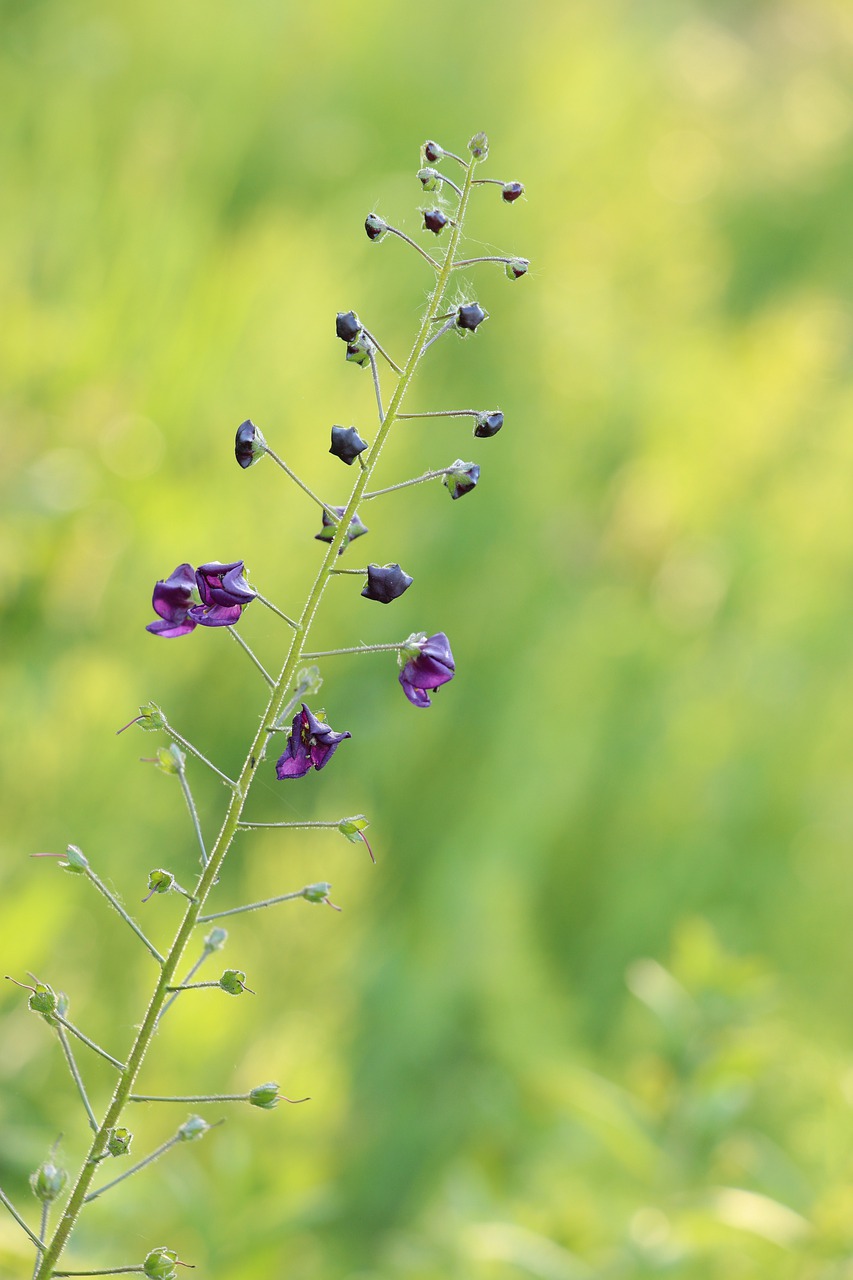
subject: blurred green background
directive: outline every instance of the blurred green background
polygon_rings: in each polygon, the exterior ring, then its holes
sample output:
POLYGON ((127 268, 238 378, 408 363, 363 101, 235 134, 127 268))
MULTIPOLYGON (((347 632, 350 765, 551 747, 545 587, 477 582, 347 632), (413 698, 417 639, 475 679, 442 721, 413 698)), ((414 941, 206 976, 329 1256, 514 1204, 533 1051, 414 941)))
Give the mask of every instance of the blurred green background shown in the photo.
MULTIPOLYGON (((236 1002, 202 991, 170 1013, 143 1077, 150 1092, 243 1090, 272 1077, 309 1104, 268 1114, 238 1107, 202 1145, 179 1151, 87 1210, 68 1265, 132 1263, 163 1242, 215 1280, 567 1280, 647 1277, 838 1280, 853 1276, 853 876, 851 259, 853 9, 847 0, 434 0, 434 4, 175 0, 2 0, 0 140, 2 769, 0 972, 34 972, 70 993, 74 1019, 121 1054, 141 1016, 153 965, 88 886, 27 855, 76 842, 114 889, 135 904, 154 865, 191 878, 197 855, 176 783, 137 761, 157 740, 117 729, 150 697, 227 771, 238 768, 262 702, 258 676, 221 631, 165 643, 146 635, 152 584, 182 561, 246 559, 256 586, 294 613, 322 556, 313 506, 270 464, 242 473, 232 459, 233 430, 247 416, 328 501, 343 501, 352 478, 326 450, 332 422, 374 429, 370 375, 344 363, 333 314, 354 307, 395 354, 407 352, 429 281, 422 262, 398 240, 369 245, 361 223, 372 208, 418 237, 418 145, 429 136, 456 150, 479 128, 491 134, 490 174, 526 182, 528 199, 510 208, 483 187, 469 225, 469 251, 527 254, 531 276, 511 285, 498 268, 476 267, 463 286, 492 313, 474 340, 436 347, 405 407, 502 406, 507 424, 497 439, 473 442, 465 421, 402 425, 382 461, 383 484, 465 457, 482 464, 482 483, 463 503, 428 485, 377 501, 348 563, 401 561, 417 585, 388 611, 362 601, 351 578, 332 584, 314 635, 317 648, 447 630, 459 673, 424 714, 405 703, 390 656, 329 661, 320 702, 352 737, 325 773, 278 785, 269 766, 250 807, 264 821, 369 814, 378 866, 334 832, 239 838, 218 892, 224 906, 328 878, 342 914, 296 902, 232 924, 226 955, 259 993, 236 1002)), ((60 1132, 72 1168, 85 1150, 85 1122, 48 1029, 6 983, 0 994, 0 1186, 30 1204, 25 1178, 60 1132)), ((139 1156, 171 1134, 188 1109, 168 1106, 131 1116, 139 1156)), ((243 632, 270 666, 277 665, 283 630, 256 605, 243 632)), ((29 1275, 23 1235, 0 1216, 0 1275, 29 1275)), ((165 944, 181 903, 160 897, 143 908, 146 929, 165 944)), ((223 790, 191 771, 207 830, 216 828, 223 790)), ((111 1078, 80 1052, 99 1110, 111 1078)))

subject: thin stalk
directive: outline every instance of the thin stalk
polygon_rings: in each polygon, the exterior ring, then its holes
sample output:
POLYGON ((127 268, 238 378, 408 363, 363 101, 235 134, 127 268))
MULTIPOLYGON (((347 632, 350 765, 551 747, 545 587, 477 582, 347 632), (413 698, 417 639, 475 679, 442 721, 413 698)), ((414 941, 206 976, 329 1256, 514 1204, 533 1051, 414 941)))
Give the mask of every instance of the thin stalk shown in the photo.
POLYGON ((18 1224, 36 1246, 37 1250, 41 1249, 43 1242, 30 1228, 18 1212, 10 1200, 0 1188, 0 1201, 7 1209, 18 1224))
POLYGON ((203 763, 228 785, 233 788, 235 783, 187 740, 175 731, 167 721, 163 727, 165 732, 177 743, 203 763))
MULTIPOLYGON (((452 188, 461 199, 463 194, 461 189, 451 180, 443 174, 439 174, 441 182, 446 184, 452 188)), ((466 187, 468 184, 466 178, 466 187)))
POLYGON ((387 643, 347 647, 302 654, 307 658, 318 658, 349 654, 389 651, 399 651, 403 646, 405 642, 398 643, 387 643))
POLYGON ((146 1103, 155 1102, 195 1104, 238 1101, 250 1101, 250 1092, 240 1094, 228 1094, 177 1096, 173 1095, 147 1095, 129 1094, 126 1100, 131 1103, 146 1103))
POLYGON ((410 237, 399 229, 389 226, 386 224, 388 231, 397 236, 413 247, 435 270, 440 270, 440 264, 434 259, 420 246, 410 237))
POLYGON ((505 264, 516 260, 516 259, 504 256, 481 256, 473 258, 458 260, 453 263, 454 269, 484 262, 495 262, 505 264))
MULTIPOLYGON (((265 900, 199 917, 199 923, 206 923, 210 921, 263 908, 283 902, 298 899, 304 897, 304 889, 265 900)), ((199 985, 219 985, 218 983, 196 984, 199 985)))
POLYGON ((61 1045, 71 1074, 76 1086, 93 1132, 98 1132, 98 1124, 89 1101, 81 1075, 63 1027, 57 1024, 56 1030, 61 1045))
POLYGON ((456 325, 456 314, 454 313, 430 339, 426 343, 424 347, 424 351, 428 350, 438 339, 456 325))
MULTIPOLYGON (((203 953, 190 969, 183 981, 183 985, 190 982, 207 958, 214 952, 206 946, 203 953)), ((179 990, 175 990, 171 996, 164 1004, 158 1019, 158 1025, 164 1014, 171 1006, 178 997, 179 990)))
POLYGON ((272 688, 276 683, 264 667, 246 642, 234 627, 230 626, 226 628, 238 644, 242 647, 261 674, 268 685, 272 688))
POLYGON ((96 1053, 114 1066, 120 1071, 124 1071, 126 1065, 115 1058, 95 1042, 88 1037, 73 1024, 58 1013, 54 1011, 51 1017, 74 1035, 96 1053))
MULTIPOLYGON (((204 839, 197 810, 186 775, 184 768, 179 768, 178 775, 181 787, 191 818, 193 826, 200 849, 202 867, 206 866, 208 858, 204 839)), ((191 896, 176 884, 175 888, 186 897, 191 896)))
POLYGON ((342 517, 334 516, 337 526, 298 620, 302 631, 293 633, 279 676, 271 688, 267 704, 249 747, 221 826, 196 889, 196 901, 189 903, 169 950, 102 1123, 90 1146, 40 1265, 37 1280, 50 1280, 76 1223, 93 1178, 97 1159, 104 1153, 110 1129, 116 1126, 129 1099, 147 1054, 176 969, 232 843, 270 730, 290 696, 290 689, 302 661, 312 625, 327 587, 349 524, 375 470, 383 448, 426 349, 432 323, 441 310, 462 231, 476 163, 473 159, 466 176, 455 224, 451 229, 447 253, 402 374, 395 388, 384 419, 369 450, 364 469, 358 473, 342 517))
POLYGON ((133 1175, 148 1165, 160 1158, 163 1154, 181 1141, 181 1134, 175 1134, 157 1149, 135 1165, 117 1177, 87 1195, 83 1203, 88 1203, 98 1198, 105 1192, 133 1175))
MULTIPOLYGON (((177 985, 168 987, 167 990, 172 993, 177 993, 181 991, 216 987, 221 989, 219 981, 205 981, 203 982, 177 985)), ((247 987, 243 989, 249 990, 247 987)))
POLYGON ((368 348, 368 357, 370 362, 380 422, 381 423, 384 417, 380 382, 377 363, 374 351, 368 348))
MULTIPOLYGON (((359 569, 334 569, 330 571, 332 575, 347 575, 364 576, 367 572, 367 568, 363 568, 359 569)), ((365 495, 366 498, 369 495, 365 495)))
POLYGON ((363 331, 393 370, 400 376, 403 372, 398 364, 394 361, 377 340, 374 334, 362 325, 363 331))
POLYGON ((406 420, 411 420, 424 418, 478 416, 478 410, 464 409, 466 410, 451 410, 433 411, 417 413, 404 413, 398 414, 398 418, 406 420))
POLYGON ((90 867, 85 867, 84 872, 88 878, 103 895, 121 918, 125 921, 144 944, 155 959, 160 964, 164 964, 164 958, 148 939, 141 929, 126 911, 118 900, 90 867))
POLYGON ((67 1277, 89 1276, 112 1275, 135 1273, 144 1273, 144 1267, 140 1265, 113 1268, 78 1271, 53 1271, 52 1276, 57 1280, 67 1277))
POLYGON ((264 450, 271 458, 313 501, 327 512, 336 522, 339 518, 337 513, 311 490, 273 450, 265 442, 264 450))
MULTIPOLYGON (((300 828, 339 829, 342 822, 347 821, 347 818, 335 821, 301 821, 266 823, 250 822, 241 820, 237 825, 239 829, 278 828, 300 828)), ((355 815, 360 819, 364 815, 355 815)))
POLYGON ((280 609, 274 604, 258 592, 256 592, 256 598, 265 606, 284 620, 289 625, 297 631, 300 625, 280 609))
MULTIPOLYGON (((49 1212, 49 1202, 44 1202, 42 1206, 39 1236, 40 1240, 44 1241, 46 1237, 49 1212)), ((42 1250, 38 1250, 37 1253, 34 1266, 33 1276, 35 1279, 40 1263, 42 1250)))
POLYGON ((367 493, 363 495, 363 501, 370 500, 381 495, 405 488, 447 475, 453 469, 449 468, 437 470, 428 472, 418 477, 367 493))

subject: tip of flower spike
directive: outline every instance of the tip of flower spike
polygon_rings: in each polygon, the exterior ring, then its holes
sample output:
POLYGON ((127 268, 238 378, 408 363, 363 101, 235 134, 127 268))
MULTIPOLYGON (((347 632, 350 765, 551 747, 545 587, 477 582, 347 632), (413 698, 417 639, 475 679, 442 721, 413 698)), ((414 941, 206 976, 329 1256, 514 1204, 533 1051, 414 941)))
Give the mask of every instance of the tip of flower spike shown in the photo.
POLYGON ((475 160, 483 160, 488 156, 489 144, 487 135, 483 132, 479 132, 470 139, 468 144, 468 148, 475 160))

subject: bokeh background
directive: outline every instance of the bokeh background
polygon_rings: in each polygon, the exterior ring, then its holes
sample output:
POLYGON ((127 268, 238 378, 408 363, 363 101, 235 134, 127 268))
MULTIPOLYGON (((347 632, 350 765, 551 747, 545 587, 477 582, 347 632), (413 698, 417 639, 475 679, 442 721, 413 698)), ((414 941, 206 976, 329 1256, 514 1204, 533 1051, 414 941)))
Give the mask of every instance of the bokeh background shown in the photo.
MULTIPOLYGON (((197 0, 5 0, 0 7, 0 272, 2 657, 0 971, 36 974, 69 992, 75 1019, 119 1054, 128 1045, 153 973, 149 957, 85 884, 27 855, 76 842, 114 889, 136 904, 155 865, 191 878, 197 853, 175 781, 137 762, 158 743, 137 730, 113 734, 149 697, 226 770, 237 770, 262 702, 259 678, 223 632, 166 643, 146 635, 152 583, 182 561, 246 559, 255 584, 296 612, 321 556, 314 508, 271 464, 238 471, 232 432, 247 415, 329 501, 342 501, 351 478, 326 451, 332 422, 373 429, 370 375, 344 363, 333 314, 354 307, 395 353, 406 353, 429 282, 421 261, 398 240, 369 245, 361 221, 372 208, 419 237, 418 146, 428 136, 459 150, 477 128, 491 134, 490 174, 525 181, 529 199, 509 208, 483 187, 469 226, 469 252, 525 253, 533 268, 518 284, 480 266, 460 286, 492 313, 476 338, 435 348, 406 407, 503 407, 502 435, 475 443, 464 420, 401 426, 381 465, 385 484, 464 457, 482 464, 481 486, 462 502, 429 485, 370 504, 370 536, 348 552, 349 564, 400 560, 417 585, 389 610, 362 601, 351 578, 332 586, 314 635, 318 648, 447 630, 459 673, 426 713, 405 703, 390 656, 327 661, 322 699, 333 725, 353 733, 328 770, 293 784, 259 783, 251 813, 269 821, 368 813, 378 866, 333 831, 240 837, 218 892, 223 906, 329 879, 342 914, 299 902, 232 922, 225 960, 247 970, 256 997, 186 996, 169 1016, 143 1077, 150 1092, 240 1091, 274 1076, 304 1107, 209 1109, 228 1123, 89 1208, 68 1258, 75 1267, 134 1263, 163 1242, 215 1280, 567 1280, 646 1277, 840 1280, 853 1275, 853 789, 851 201, 853 197, 853 12, 847 0, 434 0, 434 4, 197 0)), ((28 1204, 27 1176, 60 1132, 69 1166, 85 1151, 86 1125, 51 1033, 7 984, 0 994, 0 1186, 28 1204)), ((163 1106, 132 1117, 139 1156, 170 1135, 189 1109, 163 1106)), ((274 667, 285 635, 257 605, 242 622, 251 644, 274 667)), ((0 1275, 29 1275, 23 1234, 1 1216, 0 1275)), ((181 902, 158 898, 141 909, 146 929, 165 943, 181 902)), ((223 791, 195 768, 190 774, 208 831, 222 813, 223 791)), ((80 1051, 99 1108, 111 1079, 80 1051)))

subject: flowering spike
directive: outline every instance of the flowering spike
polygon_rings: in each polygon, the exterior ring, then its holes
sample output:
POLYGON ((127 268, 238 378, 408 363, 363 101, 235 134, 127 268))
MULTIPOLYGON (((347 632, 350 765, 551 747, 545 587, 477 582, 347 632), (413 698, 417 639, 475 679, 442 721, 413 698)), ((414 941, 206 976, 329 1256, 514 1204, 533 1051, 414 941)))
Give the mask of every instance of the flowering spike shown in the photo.
POLYGON ((368 581, 360 594, 365 598, 387 604, 402 595, 413 584, 413 578, 402 570, 399 564, 395 563, 383 566, 369 564, 367 568, 368 581))
POLYGON ((352 465, 355 460, 369 445, 362 439, 354 427, 346 427, 334 425, 331 429, 331 446, 329 452, 348 465, 352 465))
POLYGON ((457 499, 469 492, 478 484, 480 473, 480 466, 472 462, 466 463, 460 459, 455 462, 443 477, 442 483, 447 487, 452 499, 457 499))
POLYGON ((266 443, 260 429, 248 418, 237 429, 235 440, 235 457, 240 467, 246 469, 258 461, 266 452, 266 443))
POLYGON ((455 664, 447 636, 442 632, 429 637, 422 633, 415 633, 401 646, 398 659, 401 667, 399 681, 409 701, 417 707, 428 707, 431 703, 429 693, 452 679, 455 673, 455 664))

